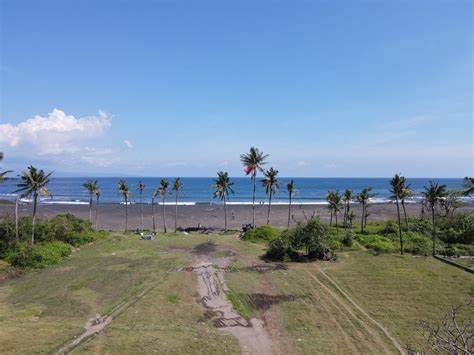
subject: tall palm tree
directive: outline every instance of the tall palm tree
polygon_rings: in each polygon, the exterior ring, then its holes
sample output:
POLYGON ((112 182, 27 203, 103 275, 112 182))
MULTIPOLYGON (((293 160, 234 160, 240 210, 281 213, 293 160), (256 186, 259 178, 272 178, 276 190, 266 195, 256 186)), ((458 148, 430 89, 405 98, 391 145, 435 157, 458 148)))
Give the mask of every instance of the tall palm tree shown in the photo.
POLYGON ((332 226, 333 214, 333 206, 332 202, 334 193, 333 191, 328 191, 326 197, 327 204, 328 202, 327 208, 330 212, 330 230, 332 226))
POLYGON ((166 215, 165 211, 166 201, 166 196, 169 185, 169 182, 165 179, 162 178, 160 181, 160 185, 158 189, 162 201, 163 209, 162 208, 163 215, 163 219, 164 233, 168 232, 167 231, 166 226, 166 215))
POLYGON ((267 162, 265 161, 269 155, 259 151, 258 148, 250 147, 249 153, 241 154, 240 159, 243 164, 246 175, 251 174, 251 178, 253 183, 252 208, 253 216, 252 225, 255 229, 255 208, 256 186, 256 180, 257 172, 259 171, 263 172, 263 167, 267 162))
POLYGON ((153 232, 156 233, 155 215, 155 201, 156 197, 160 195, 160 192, 159 187, 152 192, 151 206, 152 204, 152 216, 153 232))
POLYGON ((345 189, 343 196, 344 208, 344 218, 343 216, 344 221, 343 222, 346 229, 348 225, 348 223, 350 212, 350 204, 352 201, 354 197, 353 196, 353 192, 349 189, 345 189))
POLYGON ((98 182, 97 180, 93 181, 94 180, 89 180, 83 184, 83 187, 88 191, 89 197, 89 222, 93 223, 92 222, 92 211, 93 197, 98 187, 98 182))
POLYGON ((34 236, 35 228, 35 222, 37 210, 37 203, 39 195, 47 196, 51 196, 51 193, 47 190, 46 185, 49 183, 52 172, 46 174, 42 169, 38 170, 33 166, 28 166, 28 172, 23 171, 20 177, 22 181, 17 184, 18 189, 14 192, 22 192, 21 197, 23 198, 28 197, 32 197, 33 203, 32 230, 31 245, 34 245, 35 240, 34 236))
POLYGON ((407 199, 412 197, 414 193, 413 194, 413 190, 410 188, 410 184, 406 184, 403 188, 400 195, 400 200, 402 207, 404 215, 404 218, 406 226, 407 232, 409 229, 408 219, 407 216, 405 203, 407 199))
POLYGON ((399 174, 395 174, 395 176, 391 179, 390 183, 391 187, 390 191, 393 193, 392 199, 395 199, 397 208, 398 228, 399 232, 400 248, 400 253, 402 256, 404 252, 403 241, 401 222, 400 213, 399 203, 401 198, 402 193, 406 186, 405 178, 399 174))
MULTIPOLYGON (((18 219, 18 206, 19 202, 18 195, 16 195, 15 200, 15 244, 18 243, 19 239, 18 219)), ((10 170, 9 170, 7 171, 0 172, 0 186, 4 181, 13 180, 15 179, 11 177, 7 177, 6 175, 14 171, 10 170)))
POLYGON ((278 171, 279 170, 274 170, 271 166, 271 168, 265 171, 264 172, 264 179, 260 182, 262 182, 262 185, 265 189, 266 195, 269 196, 269 201, 267 217, 267 225, 269 225, 270 219, 270 212, 271 208, 272 196, 279 188, 279 180, 277 179, 278 171))
POLYGON ((332 224, 332 218, 333 214, 335 217, 336 233, 338 236, 338 213, 340 213, 341 205, 341 196, 338 191, 334 192, 330 191, 328 191, 327 198, 328 203, 328 207, 330 210, 331 214, 330 227, 332 224))
POLYGON ((432 251, 433 257, 436 253, 436 235, 435 212, 435 208, 439 201, 447 196, 446 185, 440 185, 437 183, 433 183, 430 179, 429 186, 424 187, 425 191, 422 194, 426 201, 431 211, 432 223, 433 229, 432 238, 433 242, 432 247, 432 251))
POLYGON ((128 228, 128 207, 129 199, 131 195, 131 193, 128 186, 124 180, 123 179, 119 179, 117 183, 118 185, 118 191, 120 195, 124 198, 125 206, 125 233, 127 232, 128 228))
POLYGON ((98 221, 99 205, 99 201, 101 196, 101 192, 99 188, 98 186, 95 192, 96 200, 96 207, 95 224, 95 229, 98 230, 98 221))
POLYGON ((141 230, 143 233, 143 227, 144 223, 143 218, 143 191, 144 191, 146 187, 140 180, 137 186, 137 191, 139 191, 140 200, 141 214, 141 230))
POLYGON ((230 193, 235 193, 231 187, 234 183, 230 181, 227 171, 226 173, 221 171, 216 174, 218 175, 217 179, 214 179, 214 185, 211 187, 215 189, 214 196, 219 198, 223 201, 224 209, 224 217, 225 221, 224 226, 224 230, 227 231, 227 217, 226 204, 226 200, 230 193))
POLYGON ((373 193, 371 193, 372 187, 368 187, 363 189, 360 193, 356 195, 356 201, 360 203, 362 207, 361 224, 361 233, 363 233, 365 229, 367 222, 369 203, 370 198, 374 197, 376 195, 373 193))
POLYGON ((291 211, 292 197, 295 190, 294 181, 292 180, 286 184, 286 186, 289 198, 288 210, 288 214, 287 229, 289 229, 290 225, 291 211))
POLYGON ((180 178, 176 178, 173 183, 173 185, 172 190, 175 191, 175 224, 174 228, 175 232, 177 231, 177 227, 178 209, 178 202, 179 194, 182 189, 182 184, 180 178))
POLYGON ((474 193, 474 178, 470 177, 465 177, 464 180, 463 186, 465 189, 463 192, 464 195, 470 195, 474 193))

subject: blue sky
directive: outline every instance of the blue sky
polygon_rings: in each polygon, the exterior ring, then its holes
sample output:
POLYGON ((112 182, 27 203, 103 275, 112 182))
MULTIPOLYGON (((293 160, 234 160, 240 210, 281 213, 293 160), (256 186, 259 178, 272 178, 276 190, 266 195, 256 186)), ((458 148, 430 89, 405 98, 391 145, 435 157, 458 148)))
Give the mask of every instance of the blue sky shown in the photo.
POLYGON ((2 168, 20 169, 31 163, 56 171, 58 175, 209 176, 226 169, 233 176, 243 176, 239 155, 253 145, 270 154, 270 162, 285 176, 379 177, 401 172, 410 177, 461 177, 473 174, 473 9, 472 1, 194 1, 1 1, 1 81, 0 148, 6 155, 2 168))

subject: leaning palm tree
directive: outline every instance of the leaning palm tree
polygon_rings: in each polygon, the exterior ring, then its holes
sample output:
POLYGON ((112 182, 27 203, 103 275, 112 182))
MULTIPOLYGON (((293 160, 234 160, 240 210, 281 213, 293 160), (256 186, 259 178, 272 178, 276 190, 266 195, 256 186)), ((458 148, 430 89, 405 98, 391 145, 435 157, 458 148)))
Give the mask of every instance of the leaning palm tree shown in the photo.
POLYGON ((94 180, 89 180, 83 184, 83 186, 87 191, 89 195, 89 222, 93 223, 92 222, 92 211, 93 197, 98 187, 98 182, 97 180, 93 181, 94 180))
POLYGON ((166 226, 166 215, 165 211, 166 201, 166 196, 169 185, 169 182, 165 179, 162 178, 160 181, 160 185, 158 189, 162 201, 163 209, 162 208, 163 215, 163 219, 164 233, 168 232, 167 231, 166 226))
POLYGON ((101 192, 99 188, 98 186, 95 192, 96 200, 96 206, 95 223, 95 229, 98 230, 98 223, 99 205, 99 201, 101 196, 101 192))
POLYGON ((159 187, 152 192, 151 204, 152 206, 152 218, 153 232, 156 234, 155 214, 155 201, 156 197, 160 195, 160 192, 159 187))
POLYGON ((125 233, 127 232, 128 228, 128 207, 129 199, 131 195, 131 193, 128 186, 124 180, 123 179, 119 179, 117 183, 118 185, 118 191, 120 195, 124 198, 125 206, 125 233))
POLYGON ((261 181, 262 185, 265 189, 266 194, 269 198, 269 202, 267 216, 267 225, 269 225, 270 219, 270 212, 271 208, 272 196, 279 188, 279 180, 277 179, 278 171, 279 170, 274 170, 271 166, 271 168, 265 171, 264 172, 264 176, 265 178, 261 181))
POLYGON ((143 233, 143 223, 144 225, 143 216, 143 191, 144 191, 146 187, 140 180, 137 186, 137 191, 139 191, 140 200, 141 214, 141 230, 143 233))
POLYGON ((218 177, 214 181, 214 185, 211 187, 215 189, 214 193, 214 197, 217 197, 223 201, 224 211, 224 221, 225 219, 224 227, 224 231, 227 231, 227 217, 226 204, 226 200, 230 193, 235 193, 231 187, 234 183, 230 181, 227 171, 226 173, 221 171, 217 173, 218 177))
POLYGON ((251 177, 253 185, 252 206, 253 217, 252 224, 253 228, 255 228, 255 208, 256 186, 256 180, 257 172, 259 171, 263 172, 263 167, 266 163, 265 159, 267 159, 269 155, 259 151, 258 148, 250 147, 249 153, 241 154, 240 159, 243 164, 246 175, 251 174, 251 177))
POLYGON ((294 181, 292 180, 286 184, 286 186, 289 198, 288 211, 288 215, 287 228, 288 230, 290 226, 291 208, 293 194, 295 190, 294 181))
POLYGON ((399 232, 400 248, 400 253, 402 256, 404 252, 403 241, 401 222, 400 213, 399 203, 404 190, 406 186, 405 178, 399 174, 395 174, 395 175, 390 182, 391 188, 390 190, 393 195, 391 199, 395 199, 396 203, 397 210, 398 228, 399 232))
POLYGON ((362 208, 361 221, 361 233, 363 233, 365 229, 367 222, 369 204, 369 200, 376 195, 372 193, 371 194, 372 187, 368 187, 363 189, 360 193, 356 195, 356 198, 357 202, 361 204, 362 208))
POLYGON ((344 220, 344 227, 347 228, 348 226, 348 222, 350 214, 350 204, 354 198, 353 193, 350 189, 346 189, 344 192, 343 196, 344 208, 344 214, 343 218, 344 220))
POLYGON ((173 185, 172 190, 175 191, 175 224, 174 228, 175 232, 177 231, 177 227, 178 209, 178 202, 179 194, 182 189, 182 184, 180 178, 176 178, 173 183, 173 185))
POLYGON ((430 179, 429 186, 424 187, 425 191, 422 194, 426 201, 431 211, 432 222, 432 226, 433 230, 432 237, 433 242, 432 245, 432 251, 433 257, 436 253, 436 235, 435 212, 435 207, 441 200, 447 196, 446 185, 440 185, 437 183, 433 183, 430 179))
POLYGON ((37 204, 39 195, 47 196, 51 196, 50 192, 47 190, 46 186, 49 182, 49 179, 52 173, 45 174, 44 170, 38 170, 32 166, 28 166, 28 172, 23 171, 21 177, 21 182, 17 184, 18 189, 14 192, 22 192, 21 197, 23 198, 28 197, 32 197, 33 203, 32 230, 31 245, 34 245, 35 239, 35 222, 37 210, 37 204))

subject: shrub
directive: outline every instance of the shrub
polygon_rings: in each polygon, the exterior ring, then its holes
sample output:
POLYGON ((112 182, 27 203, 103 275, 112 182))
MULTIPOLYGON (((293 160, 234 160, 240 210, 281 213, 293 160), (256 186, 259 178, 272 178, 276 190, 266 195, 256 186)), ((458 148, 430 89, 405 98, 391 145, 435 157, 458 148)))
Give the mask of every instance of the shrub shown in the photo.
POLYGON ((405 250, 415 255, 422 255, 427 256, 431 254, 432 248, 432 242, 430 238, 420 233, 414 232, 407 232, 403 234, 405 241, 405 250))
POLYGON ((386 253, 392 253, 395 248, 394 244, 389 238, 375 234, 372 234, 367 236, 357 236, 359 243, 375 252, 375 254, 386 253))
POLYGON ((243 233, 242 238, 244 240, 258 243, 263 242, 267 243, 272 241, 278 238, 280 234, 280 230, 274 228, 267 225, 265 225, 255 228, 249 229, 243 233))
POLYGON ((353 245, 354 241, 353 236, 351 231, 346 231, 345 235, 341 242, 343 243, 341 244, 347 247, 351 247, 353 245))
POLYGON ((267 251, 265 255, 268 259, 272 260, 283 261, 290 261, 290 256, 293 251, 291 244, 291 236, 289 231, 284 231, 279 238, 276 239, 271 242, 267 251))
POLYGON ((64 258, 70 255, 71 251, 69 245, 59 241, 54 241, 54 242, 38 245, 32 247, 28 244, 24 242, 20 243, 16 249, 7 253, 7 261, 13 266, 21 268, 38 268, 59 263, 64 258))

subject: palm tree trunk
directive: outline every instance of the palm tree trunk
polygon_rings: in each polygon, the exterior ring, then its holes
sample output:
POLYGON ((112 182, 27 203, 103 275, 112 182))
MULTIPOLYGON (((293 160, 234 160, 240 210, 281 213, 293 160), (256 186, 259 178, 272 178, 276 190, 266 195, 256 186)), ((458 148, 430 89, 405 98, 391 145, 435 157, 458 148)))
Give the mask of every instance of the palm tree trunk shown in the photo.
POLYGON ((409 231, 409 227, 406 211, 405 204, 402 200, 402 204, 401 202, 402 206, 404 215, 404 218, 406 226, 407 231, 409 231))
POLYGON ((335 211, 335 218, 336 232, 336 236, 338 236, 338 220, 337 211, 335 211))
POLYGON ((177 226, 178 210, 178 191, 176 191, 175 202, 175 224, 174 229, 176 233, 177 231, 177 226))
POLYGON ((364 220, 365 210, 365 206, 364 202, 362 202, 362 206, 361 221, 361 233, 365 232, 364 231, 364 220))
POLYGON ((224 212, 225 222, 225 226, 224 230, 226 233, 227 229, 227 219, 226 204, 226 200, 225 193, 223 198, 224 206, 224 212))
POLYGON ((165 208, 165 199, 162 200, 163 206, 163 217, 164 233, 166 233, 167 232, 166 225, 165 208))
POLYGON ((34 194, 33 201, 34 205, 33 207, 32 226, 32 230, 31 245, 34 245, 35 243, 35 224, 37 208, 37 198, 38 196, 36 192, 34 194))
POLYGON ((152 218, 153 232, 156 233, 155 215, 154 199, 152 196, 152 218))
POLYGON ((125 219, 125 233, 127 232, 128 228, 128 199, 129 198, 125 197, 125 210, 126 214, 125 219))
POLYGON ((272 191, 270 191, 269 200, 268 210, 267 215, 267 225, 269 225, 270 217, 271 204, 272 196, 272 191))
POLYGON ((436 255, 436 245, 435 247, 436 241, 436 231, 435 218, 435 214, 434 205, 432 205, 431 208, 432 219, 433 229, 433 244, 432 249, 433 247, 432 254, 433 256, 436 255))
POLYGON ((399 237, 400 243, 400 253, 402 256, 404 252, 403 243, 402 233, 401 222, 400 214, 399 203, 398 197, 396 197, 397 214, 398 220, 399 237))
POLYGON ((253 217, 252 222, 252 227, 255 228, 255 208, 256 182, 256 171, 255 169, 252 173, 253 187, 252 208, 253 217))
POLYGON ((98 230, 98 220, 99 204, 99 199, 97 196, 96 203, 96 207, 95 224, 95 229, 98 230))
POLYGON ((143 219, 143 207, 142 192, 140 192, 140 196, 141 212, 141 230, 143 233, 143 227, 144 223, 142 222, 144 222, 143 219))
POLYGON ((333 213, 332 208, 330 211, 330 230, 332 227, 333 213))
POLYGON ((290 225, 291 209, 292 196, 290 192, 289 197, 288 214, 287 230, 289 229, 290 225))
POLYGON ((92 225, 92 195, 90 195, 89 206, 89 221, 92 225))
POLYGON ((19 236, 18 219, 18 210, 19 200, 18 196, 16 196, 15 203, 15 244, 18 244, 19 240, 19 236))

